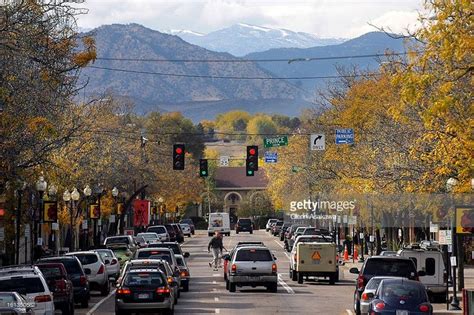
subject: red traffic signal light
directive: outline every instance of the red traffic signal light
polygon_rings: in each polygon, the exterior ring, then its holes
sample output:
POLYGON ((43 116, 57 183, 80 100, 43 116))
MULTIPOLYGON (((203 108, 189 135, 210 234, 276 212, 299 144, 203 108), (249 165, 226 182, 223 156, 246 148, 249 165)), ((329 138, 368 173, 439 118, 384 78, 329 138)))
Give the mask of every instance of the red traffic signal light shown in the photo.
POLYGON ((246 170, 246 176, 254 176, 254 172, 258 170, 258 146, 247 146, 246 170))
POLYGON ((173 147, 173 169, 176 170, 184 170, 185 166, 185 148, 184 144, 174 144, 173 147))

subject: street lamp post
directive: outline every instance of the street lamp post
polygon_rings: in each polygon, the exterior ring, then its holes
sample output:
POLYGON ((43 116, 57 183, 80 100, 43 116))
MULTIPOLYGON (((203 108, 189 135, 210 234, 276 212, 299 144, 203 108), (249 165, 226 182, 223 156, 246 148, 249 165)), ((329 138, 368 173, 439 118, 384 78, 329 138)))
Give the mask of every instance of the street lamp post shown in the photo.
POLYGON ((111 192, 114 200, 114 208, 113 215, 115 216, 115 220, 113 225, 114 227, 115 228, 111 231, 114 233, 110 234, 110 232, 109 231, 109 235, 114 235, 116 234, 117 225, 118 221, 117 212, 117 198, 119 194, 119 191, 117 187, 114 187, 111 192))
MULTIPOLYGON (((96 188, 96 193, 98 197, 98 204, 99 214, 101 214, 101 197, 104 192, 104 191, 103 187, 101 183, 99 183, 96 188)), ((100 242, 100 238, 98 236, 97 230, 98 220, 99 218, 95 218, 94 221, 94 247, 98 246, 100 242)))
POLYGON ((85 248, 83 249, 88 249, 89 245, 89 219, 90 215, 89 210, 89 199, 92 194, 92 190, 89 185, 86 185, 86 186, 83 191, 84 194, 86 199, 86 204, 85 219, 87 223, 85 231, 86 231, 85 236, 85 248))
POLYGON ((47 183, 44 179, 44 175, 41 175, 36 183, 36 190, 38 191, 39 195, 39 204, 38 202, 39 208, 39 224, 35 222, 35 225, 38 224, 38 229, 37 240, 38 240, 41 240, 41 244, 37 241, 37 245, 43 245, 42 242, 42 232, 43 214, 43 200, 44 192, 46 191, 47 187, 47 183))
MULTIPOLYGON (((66 207, 70 208, 69 207, 69 203, 71 199, 71 195, 69 191, 68 192, 67 188, 63 194, 63 200, 66 204, 66 207)), ((72 223, 73 217, 71 212, 70 219, 70 224, 71 232, 70 239, 72 240, 72 223)), ((71 240, 70 242, 70 246, 69 251, 72 252, 72 242, 71 240)))
MULTIPOLYGON (((456 217, 452 221, 452 254, 455 258, 456 264, 452 264, 452 268, 453 290, 453 296, 452 300, 450 304, 450 310, 460 310, 459 301, 457 297, 456 280, 456 269, 458 252, 456 229, 456 217)), ((446 189, 450 194, 454 188, 459 182, 454 178, 449 178, 446 183, 446 189)), ((454 205, 454 197, 452 200, 454 205)))
MULTIPOLYGON (((50 235, 48 241, 48 247, 51 249, 53 249, 53 252, 56 253, 56 238, 54 233, 52 229, 52 224, 51 222, 50 235)), ((48 190, 48 195, 50 198, 54 198, 55 202, 57 199, 57 189, 55 185, 53 183, 48 190)))
MULTIPOLYGON (((27 183, 19 180, 18 184, 17 195, 18 203, 16 213, 16 234, 15 247, 16 251, 15 252, 16 264, 19 264, 20 260, 20 236, 21 214, 21 206, 23 194, 24 190, 26 189, 27 183)), ((26 247, 26 242, 25 245, 26 247)))
POLYGON ((77 203, 80 197, 80 194, 78 190, 74 187, 72 192, 71 193, 71 201, 72 199, 71 206, 71 249, 75 249, 75 221, 74 219, 77 212, 77 203))

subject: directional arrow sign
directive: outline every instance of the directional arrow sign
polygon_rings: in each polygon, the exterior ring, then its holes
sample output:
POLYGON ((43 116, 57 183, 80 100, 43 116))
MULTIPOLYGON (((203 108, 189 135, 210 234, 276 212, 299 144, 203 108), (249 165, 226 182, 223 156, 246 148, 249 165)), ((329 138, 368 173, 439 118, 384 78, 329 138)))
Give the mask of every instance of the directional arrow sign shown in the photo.
POLYGON ((354 130, 352 129, 336 129, 336 140, 335 138, 336 144, 354 144, 354 130))
POLYGON ((325 150, 325 135, 323 134, 312 134, 310 140, 310 144, 311 150, 325 150))

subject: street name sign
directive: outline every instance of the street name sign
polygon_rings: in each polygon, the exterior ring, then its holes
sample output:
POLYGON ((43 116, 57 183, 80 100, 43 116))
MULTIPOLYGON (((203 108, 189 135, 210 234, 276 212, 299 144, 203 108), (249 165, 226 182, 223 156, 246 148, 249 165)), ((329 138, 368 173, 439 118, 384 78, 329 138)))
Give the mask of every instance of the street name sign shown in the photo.
POLYGON ((336 129, 336 136, 335 140, 336 144, 354 144, 354 130, 352 129, 336 129))
POLYGON ((282 136, 280 137, 268 138, 264 138, 264 147, 267 148, 274 147, 287 146, 288 144, 288 136, 282 136))

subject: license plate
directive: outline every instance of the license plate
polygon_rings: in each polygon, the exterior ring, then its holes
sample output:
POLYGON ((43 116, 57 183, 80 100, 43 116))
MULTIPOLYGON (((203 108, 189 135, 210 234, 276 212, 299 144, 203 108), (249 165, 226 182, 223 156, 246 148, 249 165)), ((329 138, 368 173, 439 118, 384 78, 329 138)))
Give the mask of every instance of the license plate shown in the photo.
POLYGON ((249 276, 249 280, 252 281, 256 281, 260 280, 260 277, 258 276, 249 276))
POLYGON ((149 294, 147 293, 140 293, 142 294, 138 294, 138 299, 147 299, 149 298, 149 294))
POLYGON ((396 315, 409 315, 409 311, 405 310, 397 310, 396 313, 396 315))

